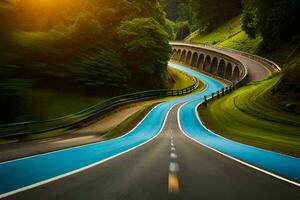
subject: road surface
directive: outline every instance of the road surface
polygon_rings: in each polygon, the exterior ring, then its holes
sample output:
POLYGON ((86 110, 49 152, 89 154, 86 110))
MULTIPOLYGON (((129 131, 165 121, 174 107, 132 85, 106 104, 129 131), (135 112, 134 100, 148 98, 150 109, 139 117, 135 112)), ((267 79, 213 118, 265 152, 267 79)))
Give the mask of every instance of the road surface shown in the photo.
POLYGON ((7 199, 39 199, 40 196, 44 199, 73 199, 102 199, 119 200, 128 199, 132 200, 175 199, 199 200, 200 199, 247 199, 251 200, 256 199, 264 199, 281 200, 283 199, 296 200, 300 199, 300 190, 296 187, 250 168, 210 150, 198 144, 184 136, 179 129, 177 121, 177 114, 179 106, 175 106, 170 112, 165 126, 160 135, 150 142, 135 150, 127 153, 112 160, 82 172, 13 196, 7 199), (172 174, 176 180, 169 180, 172 174))
MULTIPOLYGON (((196 76, 204 81, 207 85, 207 89, 199 94, 164 103, 155 107, 133 131, 120 138, 91 145, 87 145, 42 155, 12 161, 0 164, 0 191, 6 199, 62 199, 292 199, 300 199, 300 190, 298 186, 279 179, 245 165, 200 144, 194 141, 205 142, 197 136, 207 134, 201 130, 200 124, 185 124, 188 120, 195 121, 195 117, 192 113, 184 120, 180 116, 184 115, 186 109, 191 112, 195 107, 188 108, 190 104, 182 104, 186 102, 196 103, 202 100, 204 95, 220 89, 223 86, 213 79, 178 65, 172 66, 196 76), (192 139, 183 134, 178 125, 182 128, 192 139), (189 129, 198 131, 196 137, 189 129)), ((288 162, 280 163, 278 175, 290 174, 292 181, 299 181, 296 175, 300 168, 300 159, 279 155, 298 166, 296 169, 290 166, 288 162)), ((240 144, 247 151, 253 151, 259 156, 264 156, 264 163, 257 162, 251 164, 262 167, 273 162, 273 158, 276 153, 240 144)), ((237 158, 246 161, 250 154, 246 153, 237 158)), ((239 152, 239 148, 233 146, 232 152, 239 152)), ((225 139, 219 138, 215 142, 224 142, 225 139)), ((214 148, 213 144, 207 144, 214 148)), ((230 157, 230 152, 226 152, 230 157)))

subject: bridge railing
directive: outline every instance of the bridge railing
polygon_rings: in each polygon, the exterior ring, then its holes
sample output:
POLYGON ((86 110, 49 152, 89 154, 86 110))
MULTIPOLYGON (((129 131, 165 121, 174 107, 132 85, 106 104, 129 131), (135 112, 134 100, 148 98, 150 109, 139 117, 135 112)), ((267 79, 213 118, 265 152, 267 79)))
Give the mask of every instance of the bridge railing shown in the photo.
MULTIPOLYGON (((184 45, 184 44, 188 45, 192 45, 196 47, 200 47, 220 50, 224 50, 226 51, 235 53, 249 58, 257 61, 263 64, 273 73, 274 73, 282 71, 281 67, 277 64, 274 62, 268 59, 259 56, 244 52, 232 49, 221 47, 220 47, 213 45, 195 43, 188 41, 170 41, 170 44, 180 44, 184 45)), ((237 82, 231 84, 226 87, 225 87, 220 90, 214 92, 209 95, 204 96, 204 102, 202 103, 206 108, 209 102, 231 93, 232 92, 245 84, 246 84, 246 77, 248 72, 246 66, 245 68, 244 66, 245 72, 242 78, 237 82)), ((243 65, 240 61, 236 60, 237 61, 243 65)))
POLYGON ((190 42, 176 41, 170 41, 169 43, 174 46, 182 46, 194 48, 201 48, 205 51, 217 54, 221 57, 236 64, 236 65, 240 67, 242 73, 239 75, 239 79, 235 81, 236 85, 238 83, 245 83, 248 75, 248 70, 244 65, 242 62, 237 59, 223 53, 214 51, 212 48, 207 48, 211 46, 210 45, 200 44, 195 44, 190 42))
POLYGON ((125 104, 143 100, 147 100, 155 98, 165 97, 172 96, 178 96, 187 94, 191 93, 199 87, 199 80, 193 77, 193 85, 186 88, 175 90, 170 90, 164 89, 158 90, 154 90, 139 92, 114 97, 107 100, 106 101, 87 108, 76 113, 61 117, 47 120, 29 121, 22 122, 9 124, 4 124, 0 125, 0 138, 14 137, 35 134, 43 133, 53 131, 62 130, 66 130, 74 128, 79 127, 83 124, 88 122, 113 109, 117 107, 125 104))
POLYGON ((271 60, 264 58, 260 56, 237 50, 223 47, 221 47, 214 45, 210 45, 203 43, 196 43, 189 41, 185 40, 184 42, 182 41, 170 41, 170 42, 187 44, 191 44, 214 49, 223 50, 230 52, 231 52, 244 56, 262 63, 267 67, 273 72, 278 72, 282 71, 281 67, 278 64, 271 60))

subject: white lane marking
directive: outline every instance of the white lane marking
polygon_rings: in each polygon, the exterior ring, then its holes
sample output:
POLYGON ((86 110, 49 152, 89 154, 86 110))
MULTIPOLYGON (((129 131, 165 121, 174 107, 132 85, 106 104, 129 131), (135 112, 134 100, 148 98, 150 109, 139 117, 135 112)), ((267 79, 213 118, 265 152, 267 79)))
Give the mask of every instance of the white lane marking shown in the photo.
MULTIPOLYGON (((178 110, 177 113, 178 124, 181 131, 185 136, 199 144, 213 151, 231 159, 244 165, 249 167, 266 174, 276 178, 283 181, 287 182, 296 186, 300 187, 300 183, 298 183, 296 182, 280 176, 266 170, 260 168, 253 165, 240 160, 224 153, 217 150, 202 143, 186 134, 182 128, 180 122, 180 112, 183 106, 190 102, 186 102, 186 103, 181 105, 178 110)), ((200 124, 207 130, 216 135, 217 135, 208 129, 203 125, 201 121, 200 122, 200 124)), ((194 109, 197 110, 197 107, 194 109)), ((200 120, 199 117, 197 118, 200 120)))
POLYGON ((176 153, 171 153, 170 155, 171 159, 177 159, 178 157, 176 153))
MULTIPOLYGON (((26 159, 31 158, 32 158, 45 155, 51 154, 59 152, 62 152, 68 150, 75 149, 87 146, 89 146, 102 143, 109 141, 111 141, 119 139, 128 135, 136 129, 150 114, 156 108, 162 104, 158 104, 158 105, 151 109, 147 115, 131 130, 127 133, 119 137, 108 140, 98 142, 89 144, 81 145, 74 147, 54 151, 30 156, 25 157, 12 160, 3 162, 0 163, 0 165, 12 162, 26 159)), ((177 105, 173 105, 171 108, 171 109, 176 106, 177 105)), ((167 115, 169 113, 168 111, 167 115)))
POLYGON ((171 162, 169 166, 169 172, 171 173, 175 173, 179 172, 179 167, 178 163, 174 162, 171 162))
MULTIPOLYGON (((158 133, 154 137, 143 143, 139 145, 120 153, 103 160, 87 166, 71 172, 61 175, 42 181, 25 187, 6 193, 0 195, 0 199, 3 198, 22 192, 36 187, 61 179, 66 177, 83 171, 93 167, 101 164, 112 159, 122 155, 133 150, 134 150, 151 141, 160 135, 165 125, 170 112, 177 104, 175 104, 169 109, 166 115, 162 126, 158 133)), ((137 128, 153 110, 160 105, 155 106, 143 119, 137 126, 128 133, 118 138, 124 137, 126 135, 127 135, 137 128)), ((49 153, 46 153, 42 155, 48 154, 55 153, 53 152, 49 153)), ((79 147, 73 147, 75 148, 70 148, 72 149, 77 148, 79 147)), ((81 145, 84 146, 88 146, 86 145, 81 145)), ((30 157, 34 157, 36 156, 32 156, 30 157)), ((64 150, 59 150, 62 151, 64 150)))

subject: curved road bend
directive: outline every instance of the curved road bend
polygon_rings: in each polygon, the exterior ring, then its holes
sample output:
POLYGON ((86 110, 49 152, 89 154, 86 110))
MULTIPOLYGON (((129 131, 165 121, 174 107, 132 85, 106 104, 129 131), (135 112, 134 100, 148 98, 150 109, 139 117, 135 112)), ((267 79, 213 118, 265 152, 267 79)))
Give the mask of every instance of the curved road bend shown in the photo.
POLYGON ((82 172, 18 194, 6 199, 37 199, 41 198, 46 199, 64 200, 69 199, 75 200, 86 199, 135 200, 174 199, 182 199, 193 200, 206 199, 210 200, 217 199, 226 199, 235 200, 245 199, 280 200, 285 199, 292 200, 296 200, 300 199, 300 192, 299 188, 245 166, 212 151, 194 142, 183 135, 180 131, 178 124, 177 113, 179 106, 177 106, 171 110, 161 134, 153 140, 139 148, 122 155, 112 160, 82 172))
POLYGON ((211 50, 222 53, 231 57, 235 58, 243 63, 245 67, 246 67, 248 71, 248 75, 247 80, 250 81, 257 81, 265 79, 267 76, 271 75, 271 71, 260 63, 259 62, 242 55, 241 55, 238 53, 230 51, 224 48, 225 49, 219 49, 207 46, 198 45, 194 44, 183 43, 177 42, 171 42, 171 44, 175 44, 192 46, 197 47, 201 46, 201 48, 203 48, 211 50))
MULTIPOLYGON (((178 106, 171 110, 161 134, 153 140, 134 150, 106 162, 83 171, 32 189, 7 197, 7 199, 37 199, 41 197, 45 199, 163 199, 218 199, 222 198, 231 199, 300 199, 300 191, 298 187, 279 180, 236 162, 218 154, 190 140, 181 133, 178 128, 177 114, 178 106)), ((24 160, 25 165, 18 165, 18 160, 12 169, 8 168, 4 174, 6 164, 0 163, 0 174, 2 178, 0 186, 8 182, 22 181, 30 177, 27 171, 31 170, 34 175, 43 176, 39 171, 49 172, 63 161, 68 160, 70 157, 58 157, 61 161, 51 166, 56 160, 49 161, 50 166, 43 166, 34 159, 28 158, 24 160), (17 177, 17 180, 10 180, 17 177)), ((201 93, 172 103, 176 104, 203 97, 203 93, 211 93, 222 86, 207 76, 192 72, 209 84, 208 88, 201 93)), ((81 160, 85 160, 84 155, 96 154, 100 155, 102 150, 96 147, 87 151, 85 147, 71 154, 81 160)), ((148 134, 154 128, 147 126, 148 131, 136 134, 136 139, 148 134)), ((68 167, 74 163, 66 161, 64 167, 68 167)), ((191 70, 176 66, 191 74, 191 70)), ((161 116, 155 114, 153 121, 161 116)), ((120 143, 114 148, 119 148, 120 143)), ((166 110, 161 115, 165 115, 166 110)), ((106 154, 108 151, 103 150, 106 154)))

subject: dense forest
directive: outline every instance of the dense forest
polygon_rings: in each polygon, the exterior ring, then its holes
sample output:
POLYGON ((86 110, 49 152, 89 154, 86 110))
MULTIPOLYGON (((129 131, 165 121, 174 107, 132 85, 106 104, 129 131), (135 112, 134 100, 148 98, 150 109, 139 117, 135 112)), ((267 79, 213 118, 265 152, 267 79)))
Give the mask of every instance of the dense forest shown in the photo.
POLYGON ((167 64, 171 49, 168 43, 169 35, 168 35, 165 15, 159 3, 155 0, 16 0, 0 0, 0 7, 0 89, 1 97, 0 104, 9 109, 7 113, 14 113, 17 104, 22 102, 22 93, 29 88, 52 89, 70 93, 86 93, 90 95, 96 95, 113 96, 118 94, 167 87, 167 64))
MULTIPOLYGON (((17 113, 22 107, 23 94, 29 89, 50 89, 72 94, 77 93, 111 96, 136 91, 161 88, 166 88, 168 84, 167 65, 171 50, 167 40, 182 40, 198 29, 199 34, 211 32, 225 22, 234 17, 240 17, 243 31, 251 38, 262 38, 261 49, 264 52, 276 51, 282 44, 290 42, 299 35, 300 1, 295 0, 151 0, 0 0, 0 104, 5 105, 2 109, 8 114, 17 113)), ((282 81, 295 82, 295 76, 287 76, 282 81), (288 77, 293 77, 291 81, 288 77)), ((297 67, 293 67, 285 73, 298 73, 297 67)))
POLYGON ((28 80, 34 80, 37 85, 45 87, 53 87, 80 88, 91 91, 98 90, 112 91, 133 89, 144 89, 164 87, 166 66, 169 56, 170 48, 168 44, 168 36, 164 29, 165 19, 162 11, 156 1, 114 0, 107 1, 79 0, 74 1, 70 0, 50 1, 20 0, 12 2, 9 9, 4 17, 8 20, 4 21, 9 29, 8 36, 10 41, 5 45, 1 45, 6 51, 1 51, 0 60, 2 65, 11 66, 13 73, 18 73, 18 77, 28 80), (21 75, 16 68, 21 69, 21 75), (142 86, 141 88, 135 86, 142 86))

